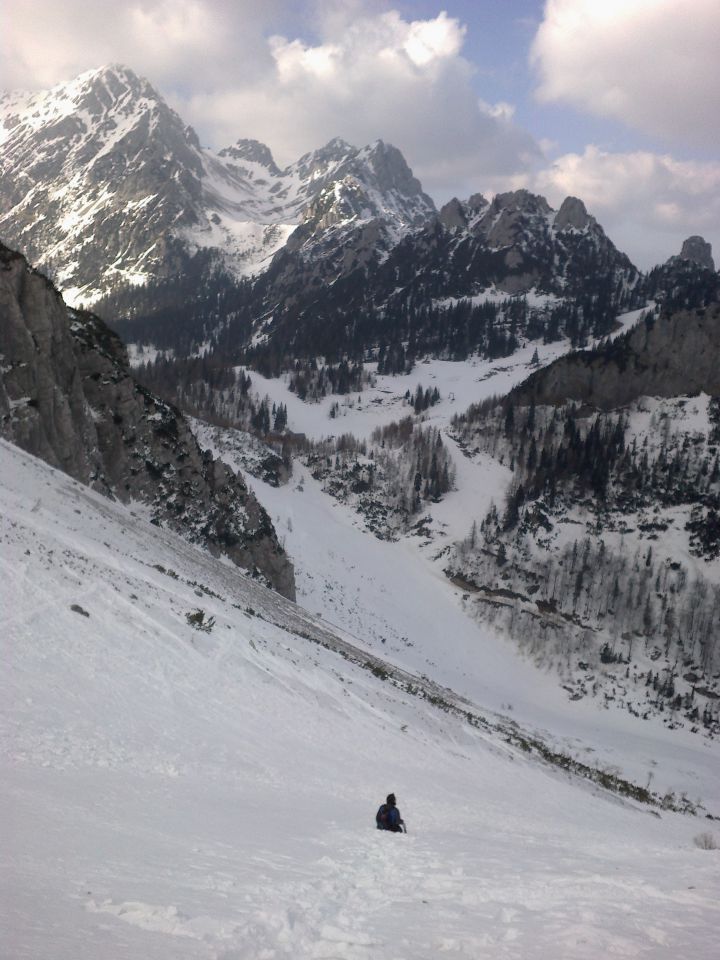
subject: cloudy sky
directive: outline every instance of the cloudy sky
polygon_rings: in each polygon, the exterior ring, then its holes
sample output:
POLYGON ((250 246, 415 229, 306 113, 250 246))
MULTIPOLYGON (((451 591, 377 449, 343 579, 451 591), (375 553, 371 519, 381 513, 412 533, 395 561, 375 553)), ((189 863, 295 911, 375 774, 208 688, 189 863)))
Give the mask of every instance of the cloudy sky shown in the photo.
POLYGON ((357 146, 380 137, 398 146, 435 201, 525 186, 546 196, 555 206, 568 194, 580 196, 617 244, 642 268, 667 258, 687 235, 700 233, 713 243, 715 258, 720 261, 720 3, 716 0, 451 0, 261 0, 25 0, 5 6, 0 55, 0 88, 46 88, 106 62, 122 62, 148 78, 210 147, 222 147, 243 136, 266 141, 281 165, 339 135, 357 146))

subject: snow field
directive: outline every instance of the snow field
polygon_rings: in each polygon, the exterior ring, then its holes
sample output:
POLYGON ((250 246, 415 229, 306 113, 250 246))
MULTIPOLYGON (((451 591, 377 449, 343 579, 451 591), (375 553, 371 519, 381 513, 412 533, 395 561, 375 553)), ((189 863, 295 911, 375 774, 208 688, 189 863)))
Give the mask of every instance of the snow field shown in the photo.
MULTIPOLYGON (((717 744, 706 744, 685 730, 669 731, 658 723, 644 723, 615 711, 600 710, 592 701, 570 702, 555 676, 540 670, 518 655, 513 642, 472 621, 463 610, 462 591, 449 583, 442 572, 442 537, 426 543, 412 535, 396 543, 378 540, 364 532, 351 509, 327 497, 305 469, 284 488, 271 488, 252 478, 247 478, 267 508, 297 568, 298 602, 389 659, 416 674, 428 676, 482 706, 486 713, 507 715, 574 758, 622 775, 660 792, 687 793, 691 801, 700 798, 713 813, 720 813, 720 768, 717 744)), ((468 501, 461 498, 455 507, 467 509, 468 501)), ((460 524, 448 518, 449 529, 460 524)))
MULTIPOLYGON (((261 399, 267 395, 272 403, 285 403, 288 409, 288 427, 317 440, 330 436, 351 433, 360 438, 368 439, 375 428, 413 414, 412 406, 402 402, 407 389, 413 395, 419 383, 425 388, 438 386, 442 401, 428 410, 426 417, 428 423, 447 423, 454 414, 461 414, 470 404, 490 395, 506 392, 532 372, 531 359, 536 345, 528 345, 510 357, 495 361, 487 361, 474 358, 462 363, 440 360, 432 360, 418 363, 408 375, 378 375, 376 387, 368 387, 360 394, 350 393, 345 398, 330 394, 316 403, 302 401, 287 388, 287 376, 267 378, 254 370, 247 370, 252 380, 252 389, 261 399), (336 400, 340 404, 338 418, 332 419, 329 414, 330 408, 336 400)), ((567 351, 564 345, 551 344, 537 346, 546 363, 567 351)), ((366 363, 365 369, 372 373, 377 364, 366 363)))
MULTIPOLYGON (((409 375, 377 375, 375 387, 368 387, 360 395, 352 393, 344 397, 330 394, 317 403, 304 402, 287 389, 288 377, 266 378, 253 369, 247 371, 252 380, 252 390, 261 399, 267 395, 271 403, 284 403, 288 408, 288 428, 316 440, 350 432, 360 439, 369 439, 373 429, 412 414, 412 407, 402 402, 407 390, 413 395, 419 383, 425 388, 438 387, 442 400, 428 410, 424 418, 427 423, 446 426, 454 415, 462 414, 470 405, 493 395, 503 395, 529 376, 535 368, 531 361, 536 348, 540 367, 547 365, 568 351, 568 341, 546 344, 533 341, 522 347, 510 357, 493 360, 470 357, 467 361, 427 360, 417 363, 409 375), (337 400, 340 405, 338 418, 330 419, 330 408, 337 400)), ((618 317, 617 337, 634 325, 645 310, 634 310, 618 317)), ((378 364, 366 363, 364 368, 372 374, 378 364)))
POLYGON ((718 892, 716 856, 692 846, 697 823, 675 816, 659 818, 572 782, 337 656, 250 613, 289 606, 225 565, 146 523, 138 512, 112 504, 3 443, 1 577, 5 623, 2 684, 3 849, 7 852, 0 911, 8 958, 22 958, 301 958, 547 957, 551 953, 583 958, 613 951, 623 956, 676 956, 687 947, 709 958, 718 892), (395 790, 411 832, 402 838, 373 830, 374 810, 389 789, 395 790), (209 634, 192 628, 185 616, 197 607, 216 620, 209 634), (658 874, 657 863, 674 865, 658 874))

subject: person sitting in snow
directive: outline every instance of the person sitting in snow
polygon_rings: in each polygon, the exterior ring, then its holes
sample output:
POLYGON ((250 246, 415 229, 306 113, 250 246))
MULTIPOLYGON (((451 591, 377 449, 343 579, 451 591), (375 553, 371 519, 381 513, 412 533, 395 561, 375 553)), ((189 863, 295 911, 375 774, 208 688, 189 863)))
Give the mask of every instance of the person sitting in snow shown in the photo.
POLYGON ((376 823, 377 829, 386 830, 393 832, 406 832, 404 820, 400 817, 400 812, 396 804, 395 794, 391 793, 386 797, 386 803, 382 804, 379 808, 376 815, 376 823))

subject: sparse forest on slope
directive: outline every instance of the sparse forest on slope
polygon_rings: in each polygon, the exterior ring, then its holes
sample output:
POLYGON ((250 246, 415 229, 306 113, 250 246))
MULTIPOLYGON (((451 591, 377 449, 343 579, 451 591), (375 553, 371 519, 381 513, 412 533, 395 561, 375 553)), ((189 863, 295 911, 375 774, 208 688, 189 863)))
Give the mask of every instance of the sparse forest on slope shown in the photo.
POLYGON ((313 445, 303 458, 313 477, 321 481, 326 492, 343 501, 351 503, 362 516, 367 528, 381 539, 394 538, 406 531, 429 501, 437 502, 452 489, 454 482, 454 467, 439 429, 425 426, 408 417, 375 430, 369 443, 348 434, 313 445))
MULTIPOLYGON (((346 432, 323 439, 310 439, 305 436, 250 424, 251 434, 216 419, 214 424, 196 421, 195 428, 202 441, 228 455, 251 474, 275 486, 288 480, 295 460, 308 468, 311 476, 322 484, 323 491, 338 500, 349 505, 360 515, 367 530, 380 539, 396 539, 408 530, 429 503, 438 503, 455 485, 455 468, 439 428, 423 424, 422 414, 433 401, 433 393, 419 385, 414 396, 407 394, 405 400, 411 413, 401 419, 376 428, 367 440, 346 432)), ((264 412, 270 424, 270 405, 265 397, 257 409, 261 416, 264 412)), ((275 418, 283 412, 283 405, 273 405, 275 418)))
POLYGON ((504 503, 496 505, 459 546, 447 569, 479 591, 477 610, 505 625, 539 661, 557 666, 573 696, 598 695, 642 716, 661 710, 670 724, 687 723, 715 735, 720 721, 720 409, 717 357, 720 352, 720 305, 713 302, 689 312, 653 314, 616 342, 586 353, 573 354, 536 373, 501 402, 494 401, 472 408, 455 422, 456 434, 468 454, 487 453, 509 465, 515 478, 504 503))

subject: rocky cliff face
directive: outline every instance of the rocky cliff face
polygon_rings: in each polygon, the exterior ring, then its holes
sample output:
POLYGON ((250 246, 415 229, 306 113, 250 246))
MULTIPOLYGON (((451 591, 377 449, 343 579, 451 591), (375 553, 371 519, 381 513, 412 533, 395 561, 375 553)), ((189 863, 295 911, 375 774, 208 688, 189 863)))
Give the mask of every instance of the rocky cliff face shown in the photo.
POLYGON ((691 236, 684 241, 680 255, 680 259, 685 260, 689 260, 711 271, 715 271, 715 266, 712 254, 712 245, 699 236, 691 236))
POLYGON ((720 395, 720 304, 716 303, 699 309, 655 317, 650 315, 627 334, 602 349, 568 355, 535 374, 510 394, 511 401, 526 406, 532 399, 538 405, 557 405, 568 402, 587 404, 600 410, 609 410, 625 405, 641 396, 668 397, 702 392, 712 395, 720 395))
POLYGON ((86 484, 97 476, 101 466, 96 447, 96 431, 89 407, 86 402, 64 305, 50 283, 40 275, 30 272, 23 257, 2 247, 0 257, 0 345, 2 376, 0 380, 0 427, 2 435, 86 484))
POLYGON ((223 553, 254 575, 262 577, 283 595, 294 598, 293 567, 279 544, 270 519, 240 477, 200 449, 181 413, 140 387, 129 373, 126 352, 120 340, 93 314, 68 310, 57 291, 45 277, 29 268, 24 258, 0 245, 0 435, 104 493, 126 502, 138 500, 150 505, 154 523, 167 524, 215 553, 223 553))
MULTIPOLYGON (((526 293, 533 288, 560 296, 577 292, 584 282, 589 290, 598 279, 611 279, 617 284, 627 287, 637 282, 638 273, 625 255, 616 249, 595 219, 587 211, 582 201, 568 196, 556 212, 545 199, 524 189, 496 195, 489 204, 481 195, 474 195, 466 201, 453 200, 442 209, 439 220, 453 239, 446 244, 448 258, 468 258, 468 248, 477 262, 484 253, 487 265, 485 275, 469 273, 462 295, 476 292, 480 284, 493 285, 499 290, 512 295, 526 293)), ((448 294, 457 296, 460 290, 448 294)))

